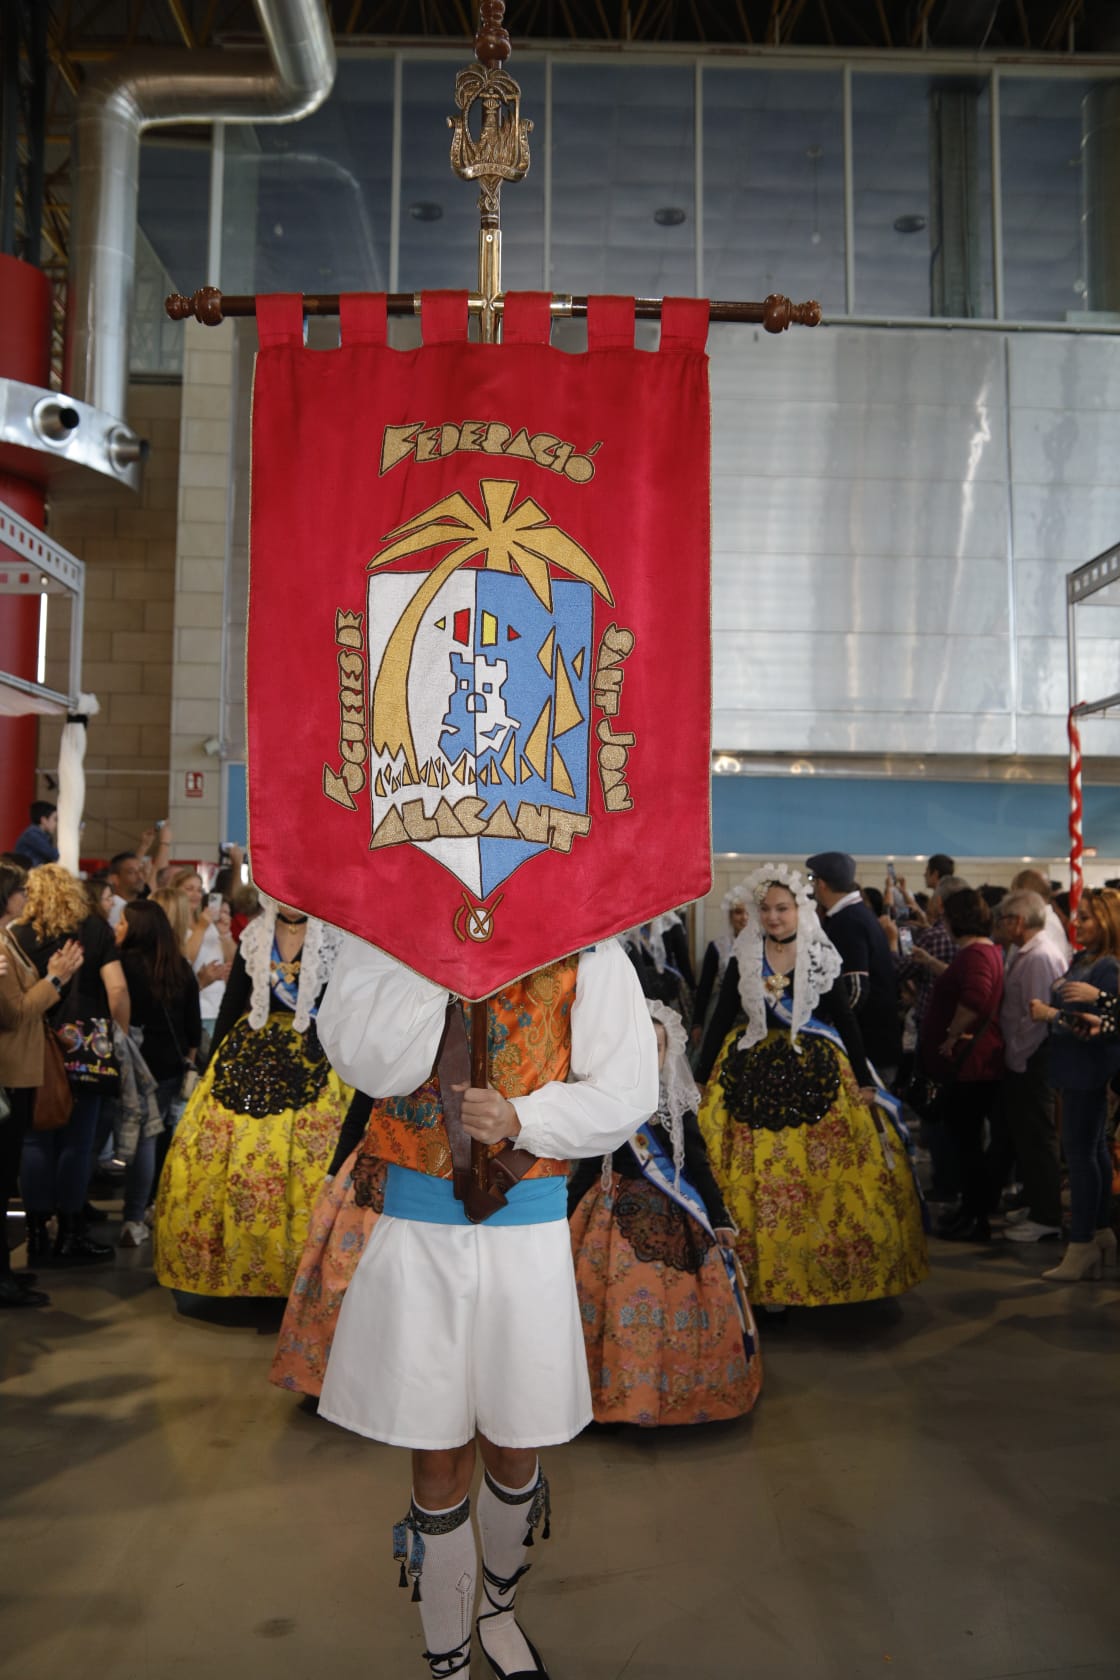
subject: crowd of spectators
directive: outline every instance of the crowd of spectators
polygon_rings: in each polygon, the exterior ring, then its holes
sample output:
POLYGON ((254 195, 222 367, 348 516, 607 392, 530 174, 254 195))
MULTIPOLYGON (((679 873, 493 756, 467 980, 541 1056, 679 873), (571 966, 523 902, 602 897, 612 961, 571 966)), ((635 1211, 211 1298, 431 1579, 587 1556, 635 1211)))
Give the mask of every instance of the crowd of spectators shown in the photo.
MULTIPOLYGON (((1120 893, 1114 885, 1084 892, 1071 925, 1067 899, 1037 870, 1020 871, 1009 887, 971 886, 946 853, 930 856, 919 894, 891 869, 882 889, 858 882, 852 857, 827 851, 808 859, 821 925, 841 955, 843 984, 870 1062, 916 1114, 940 1238, 987 1245, 998 1235, 1017 1244, 1070 1241, 1059 1265, 1044 1275, 1063 1281, 1095 1276, 1113 1259, 1110 1107, 1120 1056, 1113 1020, 1120 973, 1120 893), (1063 1206, 1063 1166, 1070 1213, 1063 1206)), ((204 1063, 242 930, 257 908, 236 847, 210 884, 207 869, 173 866, 171 826, 159 823, 81 883, 57 860, 55 807, 36 801, 27 826, 0 868, 0 1196, 22 1198, 30 1266, 97 1264, 113 1256, 90 1192, 96 1166, 121 1152, 121 1132, 134 1139, 123 1162, 123 1206, 116 1242, 134 1249, 147 1243, 156 1183, 186 1095, 204 1063), (122 1125, 122 1038, 127 1035, 151 1075, 156 1124, 122 1125)), ((693 1050, 749 906, 728 903, 729 930, 705 952, 694 1013, 685 929, 672 915, 633 933, 630 953, 653 996, 663 994, 693 1022, 693 1050)), ((0 1305, 40 1305, 47 1300, 32 1271, 13 1272, 5 1245, 0 1272, 0 1305)))
POLYGON ((133 1249, 147 1244, 155 1185, 185 1098, 206 1050, 206 1029, 218 1013, 236 946, 231 931, 235 902, 241 927, 256 911, 256 894, 242 885, 242 856, 235 847, 205 903, 199 870, 173 868, 171 825, 155 824, 132 849, 111 857, 105 869, 79 881, 61 865, 55 845, 56 807, 38 801, 11 852, 0 855, 0 1192, 5 1210, 18 1191, 25 1216, 28 1267, 14 1272, 7 1242, 0 1253, 0 1306, 48 1305, 35 1268, 97 1264, 113 1258, 114 1246, 102 1238, 109 1221, 90 1197, 99 1164, 114 1162, 123 1172, 123 1205, 116 1242, 133 1249), (138 1094, 134 1077, 138 1066, 145 1076, 138 1094))

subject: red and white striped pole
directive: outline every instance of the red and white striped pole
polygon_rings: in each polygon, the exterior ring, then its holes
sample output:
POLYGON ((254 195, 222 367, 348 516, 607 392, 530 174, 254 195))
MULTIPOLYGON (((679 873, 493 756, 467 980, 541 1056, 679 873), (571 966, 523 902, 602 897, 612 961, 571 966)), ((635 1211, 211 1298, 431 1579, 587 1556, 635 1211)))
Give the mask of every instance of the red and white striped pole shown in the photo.
POLYGON ((1083 888, 1082 858, 1083 854, 1083 809, 1081 740, 1077 723, 1077 707, 1071 707, 1068 714, 1067 725, 1070 752, 1069 761, 1069 791, 1070 799, 1069 822, 1070 846, 1070 918, 1074 918, 1083 888))

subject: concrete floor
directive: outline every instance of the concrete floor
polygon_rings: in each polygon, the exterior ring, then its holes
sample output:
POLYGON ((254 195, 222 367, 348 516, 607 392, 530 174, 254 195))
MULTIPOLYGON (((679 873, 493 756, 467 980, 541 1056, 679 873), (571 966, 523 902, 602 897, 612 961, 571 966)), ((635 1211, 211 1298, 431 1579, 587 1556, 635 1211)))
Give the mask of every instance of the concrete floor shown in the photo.
MULTIPOLYGON (((989 1254, 938 1245, 932 1280, 901 1303, 799 1313, 765 1333, 766 1387, 752 1421, 680 1431, 591 1433, 547 1458, 554 1496, 553 1540, 541 1549, 524 1597, 525 1621, 557 1680, 854 1680, 890 1674, 904 1680, 1112 1680, 1120 1676, 1120 1358, 1120 1288, 1114 1283, 1057 1288, 1038 1281, 1054 1250, 995 1247, 989 1254)), ((45 1680, 256 1680, 422 1680, 417 1613, 397 1587, 388 1529, 406 1507, 407 1459, 319 1421, 265 1382, 272 1341, 262 1328, 209 1325, 177 1317, 141 1254, 119 1254, 112 1267, 50 1275, 51 1310, 4 1314, 3 1591, 0 1675, 45 1680)))

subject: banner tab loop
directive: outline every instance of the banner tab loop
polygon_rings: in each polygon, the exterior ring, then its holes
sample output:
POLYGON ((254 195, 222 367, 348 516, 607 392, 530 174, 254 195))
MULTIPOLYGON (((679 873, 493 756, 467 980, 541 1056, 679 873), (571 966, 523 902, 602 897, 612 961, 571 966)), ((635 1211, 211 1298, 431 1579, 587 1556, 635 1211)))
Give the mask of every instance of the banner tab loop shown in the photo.
POLYGON ((709 325, 709 300, 684 297, 665 297, 662 303, 660 351, 682 351, 703 352, 706 347, 709 325))
POLYGON ((341 346, 368 345, 383 347, 387 344, 387 299, 384 293, 341 294, 339 301, 341 346))
POLYGON ((635 301, 633 297, 608 296, 589 296, 587 312, 588 349, 594 351, 604 349, 633 348, 635 331, 635 301))
POLYGON ((257 296, 256 313, 259 345, 261 349, 281 346, 300 348, 303 344, 303 311, 301 294, 281 293, 257 296))
POLYGON ((467 291, 426 291, 421 294, 421 321, 423 342, 426 346, 445 343, 462 343, 467 339, 469 315, 467 291))
POLYGON ((549 344, 551 328, 551 294, 546 292, 518 292, 506 294, 502 318, 502 343, 507 344, 549 344))

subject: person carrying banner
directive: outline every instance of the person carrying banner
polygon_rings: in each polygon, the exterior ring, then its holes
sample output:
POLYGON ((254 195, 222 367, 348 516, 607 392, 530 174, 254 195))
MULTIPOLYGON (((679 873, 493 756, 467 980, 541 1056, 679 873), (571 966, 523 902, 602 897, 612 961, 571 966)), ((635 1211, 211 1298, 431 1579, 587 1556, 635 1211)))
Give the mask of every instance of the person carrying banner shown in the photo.
POLYGON ((762 1383, 756 1333, 734 1247, 736 1233, 711 1169, 695 1114, 701 1100, 686 1060, 686 1033, 679 1015, 659 1001, 647 1002, 657 1036, 661 1076, 657 1111, 631 1139, 600 1164, 585 1160, 569 1179, 568 1203, 576 1277, 596 1422, 658 1426, 709 1422, 742 1416, 752 1409, 762 1383))
POLYGON ((336 1070, 375 1099, 361 1152, 387 1162, 383 1207, 342 1303, 322 1387, 319 1415, 367 1437, 412 1449, 413 1500, 394 1532, 394 1555, 419 1607, 434 1680, 469 1674, 478 1558, 468 1498, 478 1446, 485 1472, 477 1503, 484 1605, 476 1626, 481 1649, 498 1680, 527 1680, 548 1670, 515 1619, 515 1601, 536 1527, 548 1524, 549 1495, 537 1449, 569 1440, 593 1419, 566 1217, 566 1160, 612 1152, 657 1106, 656 1037, 633 971, 613 939, 510 983, 486 1002, 490 1085, 471 1087, 462 1009, 450 994, 365 942, 347 935, 319 1015, 319 1035, 336 1070), (453 1176, 463 1137, 484 1142, 509 1184, 504 1205, 482 1224, 469 1222, 453 1176))
POLYGON ((896 1099, 886 1092, 868 1061, 841 979, 841 956, 821 928, 803 876, 784 865, 765 864, 745 880, 753 908, 736 945, 701 1054, 697 1076, 708 1081, 699 1117, 715 1173, 741 1231, 738 1246, 753 1300, 769 1306, 818 1305, 874 1299, 903 1293, 924 1278, 928 1265, 920 1202, 896 1099), (734 1024, 741 1007, 746 1016, 746 1028, 734 1024))

